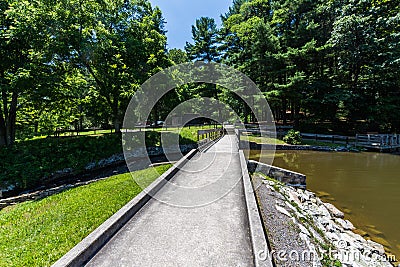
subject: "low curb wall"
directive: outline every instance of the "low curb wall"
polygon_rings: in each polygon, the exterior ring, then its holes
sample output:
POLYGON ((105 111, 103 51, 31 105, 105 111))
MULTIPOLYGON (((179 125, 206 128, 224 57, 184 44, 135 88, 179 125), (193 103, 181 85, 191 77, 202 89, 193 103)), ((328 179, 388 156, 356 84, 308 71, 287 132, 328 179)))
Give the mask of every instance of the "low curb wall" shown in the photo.
POLYGON ((251 160, 250 159, 247 163, 248 168, 250 173, 260 172, 287 185, 294 187, 302 188, 306 189, 306 175, 288 170, 263 163, 251 160))
POLYGON ((223 135, 215 139, 211 140, 208 141, 203 144, 199 145, 197 149, 197 150, 201 152, 205 152, 207 150, 216 143, 223 137, 225 136, 223 135))
POLYGON ((197 152, 197 150, 192 150, 172 167, 149 186, 140 193, 133 199, 86 237, 53 265, 53 267, 65 267, 63 266, 74 267, 82 266, 87 262, 127 223, 152 197, 156 193, 178 172, 180 168, 186 164, 188 160, 192 158, 197 152))
POLYGON ((239 150, 239 154, 242 173, 242 180, 244 188, 244 192, 246 204, 249 226, 251 241, 253 252, 254 262, 254 266, 259 267, 270 267, 274 266, 272 262, 272 258, 270 254, 268 243, 258 208, 257 201, 256 202, 253 186, 249 174, 246 160, 244 155, 243 150, 239 150))

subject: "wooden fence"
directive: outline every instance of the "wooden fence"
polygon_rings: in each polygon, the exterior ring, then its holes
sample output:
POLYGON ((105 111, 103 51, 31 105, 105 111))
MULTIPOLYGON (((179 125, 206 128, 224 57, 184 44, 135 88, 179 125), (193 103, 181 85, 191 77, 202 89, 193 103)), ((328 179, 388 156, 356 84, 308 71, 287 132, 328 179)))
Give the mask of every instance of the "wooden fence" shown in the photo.
POLYGON ((325 135, 321 134, 305 133, 301 133, 301 136, 303 139, 317 141, 322 142, 335 144, 352 145, 356 145, 356 137, 349 136, 335 135, 325 135))

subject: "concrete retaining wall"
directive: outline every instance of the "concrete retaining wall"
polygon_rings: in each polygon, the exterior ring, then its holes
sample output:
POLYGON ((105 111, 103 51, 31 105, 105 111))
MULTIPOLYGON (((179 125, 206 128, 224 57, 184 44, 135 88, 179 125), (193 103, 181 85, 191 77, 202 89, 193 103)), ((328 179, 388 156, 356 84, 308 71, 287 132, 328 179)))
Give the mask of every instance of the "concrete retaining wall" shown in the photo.
POLYGON ((258 209, 257 202, 255 197, 254 190, 249 173, 244 154, 240 149, 239 154, 242 173, 242 180, 243 184, 248 218, 249 222, 250 238, 252 244, 254 260, 254 267, 270 267, 274 266, 266 234, 263 228, 262 220, 258 209), (265 256, 267 257, 260 257, 265 256))
POLYGON ((270 165, 251 160, 249 160, 247 164, 248 165, 248 169, 250 173, 259 172, 264 174, 285 184, 293 187, 306 188, 306 175, 288 170, 270 165))

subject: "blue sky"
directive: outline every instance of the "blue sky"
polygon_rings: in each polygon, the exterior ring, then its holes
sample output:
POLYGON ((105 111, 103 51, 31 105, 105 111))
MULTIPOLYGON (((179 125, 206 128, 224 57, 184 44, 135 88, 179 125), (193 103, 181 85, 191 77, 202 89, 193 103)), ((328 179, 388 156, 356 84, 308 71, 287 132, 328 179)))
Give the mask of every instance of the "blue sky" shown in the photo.
POLYGON ((220 15, 226 13, 233 0, 149 0, 153 6, 159 6, 167 23, 166 25, 168 41, 168 48, 179 48, 183 49, 187 41, 191 42, 191 26, 195 24, 196 19, 202 17, 213 17, 219 26, 221 24, 220 15))

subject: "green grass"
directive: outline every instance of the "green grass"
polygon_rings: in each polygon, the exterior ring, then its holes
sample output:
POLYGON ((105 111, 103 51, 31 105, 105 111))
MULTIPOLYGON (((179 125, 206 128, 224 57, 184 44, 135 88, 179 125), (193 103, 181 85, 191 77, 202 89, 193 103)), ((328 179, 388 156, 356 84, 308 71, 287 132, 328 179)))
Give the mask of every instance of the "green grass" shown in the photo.
MULTIPOLYGON (((44 138, 39 137, 25 141, 19 141, 12 147, 0 147, 0 154, 0 186, 5 188, 11 185, 16 185, 18 189, 26 190, 34 188, 43 184, 43 179, 50 176, 54 172, 68 168, 72 168, 76 173, 82 172, 87 164, 88 164, 123 152, 121 135, 106 133, 110 130, 96 131, 96 135, 85 135, 91 132, 79 136, 59 138, 54 137, 44 138)), ((161 146, 161 131, 172 140, 177 140, 179 137, 179 144, 192 144, 197 142, 197 130, 211 128, 212 126, 173 128, 166 131, 162 129, 147 129, 139 134, 146 134, 146 147, 161 146)))
MULTIPOLYGON (((72 189, 59 194, 48 197, 39 201, 27 202, 0 210, 0 266, 49 266, 56 261, 123 206, 143 190, 133 180, 129 173, 111 177, 107 179, 84 186, 72 189)), ((132 173, 137 177, 145 177, 149 184, 159 176, 152 168, 132 173)), ((155 168, 160 173, 165 172, 171 165, 163 165, 155 168)))
POLYGON ((337 147, 342 147, 346 145, 344 144, 336 144, 329 142, 318 141, 312 140, 307 140, 303 139, 301 143, 302 145, 319 146, 324 146, 336 148, 337 147))
POLYGON ((265 137, 263 136, 249 135, 247 136, 245 135, 240 136, 241 140, 246 140, 250 142, 254 142, 260 144, 278 144, 282 145, 286 144, 284 141, 276 138, 265 137))
POLYGON ((122 153, 122 143, 120 135, 112 134, 98 136, 85 136, 66 138, 48 138, 19 142, 11 147, 4 147, 0 148, 0 162, 3 162, 0 166, 0 186, 6 186, 10 184, 16 184, 19 188, 28 189, 40 185, 43 178, 51 175, 53 172, 67 168, 71 168, 77 171, 83 170, 88 163, 109 157, 114 154, 122 153))
POLYGON ((197 142, 197 134, 198 130, 214 129, 214 126, 208 125, 204 125, 206 126, 192 126, 189 128, 190 127, 181 128, 179 133, 182 138, 192 140, 196 142, 197 142))
MULTIPOLYGON (((59 136, 62 137, 73 137, 80 136, 97 135, 101 135, 113 133, 114 131, 113 129, 110 129, 106 130, 99 130, 93 131, 95 130, 83 132, 79 132, 79 135, 77 135, 77 132, 65 132, 60 134, 59 136)), ((21 137, 15 141, 18 143, 21 142, 31 141, 41 139, 49 138, 55 136, 53 135, 37 135, 33 136, 25 137, 21 137)))
MULTIPOLYGON (((113 130, 97 130, 95 131, 79 132, 79 136, 94 135, 99 135, 112 133, 115 131, 113 130)), ((60 134, 60 136, 76 136, 76 132, 68 132, 60 134)))
POLYGON ((202 126, 198 126, 184 127, 176 128, 178 127, 170 128, 164 128, 146 129, 141 132, 146 132, 146 146, 161 146, 161 134, 163 135, 163 139, 166 140, 166 144, 173 144, 177 139, 177 135, 179 135, 179 144, 183 145, 188 144, 193 144, 198 142, 197 137, 198 130, 214 129, 213 125, 206 125, 202 126))

